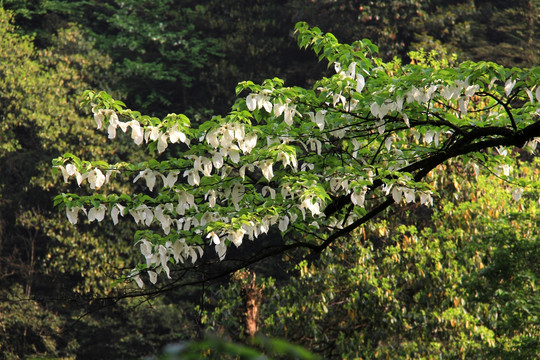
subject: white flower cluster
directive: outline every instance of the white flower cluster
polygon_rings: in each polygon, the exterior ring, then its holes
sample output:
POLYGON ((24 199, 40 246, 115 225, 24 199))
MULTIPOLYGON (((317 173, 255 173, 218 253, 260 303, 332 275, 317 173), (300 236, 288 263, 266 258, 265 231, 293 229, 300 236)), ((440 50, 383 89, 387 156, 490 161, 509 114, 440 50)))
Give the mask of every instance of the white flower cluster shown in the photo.
MULTIPOLYGON (((173 242, 168 241, 163 245, 155 245, 146 239, 139 240, 140 246, 140 250, 146 260, 147 267, 152 270, 147 271, 151 283, 155 284, 157 281, 158 274, 164 271, 169 279, 170 277, 169 261, 172 257, 176 263, 182 263, 190 257, 193 264, 197 259, 203 255, 203 250, 201 246, 192 246, 187 244, 184 238, 179 239, 173 242)), ((137 270, 133 270, 131 276, 141 288, 145 285, 141 278, 140 274, 137 270)))
POLYGON ((253 132, 246 135, 244 124, 235 122, 224 124, 208 132, 206 136, 206 142, 216 150, 213 157, 214 165, 220 169, 223 159, 230 158, 233 163, 238 163, 240 159, 240 153, 247 154, 251 153, 252 149, 257 145, 257 134, 253 132))
POLYGON ((252 111, 261 109, 265 109, 268 113, 272 113, 273 108, 273 114, 276 118, 281 116, 283 114, 284 118, 284 122, 291 127, 293 123, 294 116, 302 117, 295 104, 291 104, 291 102, 288 98, 284 103, 280 102, 272 103, 270 100, 270 94, 272 94, 272 90, 265 89, 258 93, 253 93, 249 94, 246 98, 246 104, 249 110, 252 111))
POLYGON ((125 122, 120 121, 118 115, 114 110, 106 109, 96 109, 94 106, 93 111, 97 129, 99 129, 103 126, 105 119, 109 119, 108 132, 109 139, 115 139, 117 128, 120 128, 124 133, 127 132, 128 128, 132 128, 131 137, 136 145, 140 145, 144 142, 154 141, 158 142, 157 148, 159 153, 164 152, 168 145, 168 143, 174 143, 181 142, 189 145, 190 141, 186 134, 179 130, 177 123, 164 131, 160 128, 155 126, 148 126, 144 127, 136 120, 125 122))
POLYGON ((365 85, 365 79, 362 74, 356 72, 357 64, 356 62, 351 62, 348 67, 347 71, 343 71, 339 62, 335 62, 334 65, 335 70, 341 79, 352 79, 355 83, 355 88, 354 86, 355 91, 360 92, 362 91, 365 85))
POLYGON ((89 184, 91 189, 100 189, 103 185, 109 181, 110 177, 116 170, 108 170, 105 174, 97 167, 89 171, 87 171, 82 174, 78 171, 77 167, 73 164, 66 164, 66 166, 57 166, 57 168, 61 170, 64 180, 67 183, 72 175, 75 177, 78 185, 80 186, 84 180, 87 180, 89 184))
POLYGON ((433 199, 431 193, 427 191, 416 191, 415 189, 407 187, 396 182, 396 183, 390 185, 384 184, 382 188, 383 192, 387 195, 391 194, 393 199, 396 203, 400 203, 403 199, 407 203, 415 202, 417 192, 421 204, 433 206, 433 199))

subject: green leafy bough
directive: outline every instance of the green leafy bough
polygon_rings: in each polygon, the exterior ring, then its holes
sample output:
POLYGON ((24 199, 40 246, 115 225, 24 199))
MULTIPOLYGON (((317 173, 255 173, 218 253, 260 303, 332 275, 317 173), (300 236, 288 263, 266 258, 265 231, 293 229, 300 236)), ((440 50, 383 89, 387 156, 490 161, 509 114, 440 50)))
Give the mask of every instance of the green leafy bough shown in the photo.
POLYGON ((106 127, 109 139, 116 139, 118 129, 129 133, 136 145, 145 145, 154 158, 138 163, 87 161, 70 154, 54 159, 53 166, 67 181, 74 177, 78 184, 88 183, 92 195, 62 194, 56 197, 55 204, 65 208, 69 222, 76 224, 81 213, 91 222, 110 216, 115 225, 121 217, 131 218, 142 227, 134 237, 146 261, 133 269, 130 276, 142 287, 144 272, 154 284, 160 273, 170 277, 170 264, 197 261, 208 247, 214 247, 220 260, 224 259, 230 245, 240 246, 246 239, 254 240, 274 227, 278 228, 284 241, 281 251, 300 247, 320 251, 339 238, 348 234, 395 203, 432 204, 436 188, 428 182, 430 172, 448 159, 459 157, 475 171, 486 168, 515 183, 514 200, 518 201, 525 187, 535 185, 512 177, 513 172, 507 157, 508 148, 516 147, 535 152, 540 134, 540 66, 530 69, 506 68, 490 62, 465 62, 453 67, 421 62, 403 65, 398 60, 387 63, 376 57, 377 47, 366 39, 349 45, 341 44, 332 35, 298 22, 296 29, 299 46, 310 47, 336 71, 334 75, 320 79, 312 89, 285 86, 282 79, 268 79, 259 85, 249 81, 240 83, 235 92, 248 95, 238 98, 227 117, 216 116, 194 128, 186 116, 171 114, 162 119, 142 115, 103 92, 85 91, 84 105, 91 106, 98 130, 106 127), (129 194, 107 194, 105 188, 111 177, 128 178, 135 183, 143 182, 148 191, 129 194))

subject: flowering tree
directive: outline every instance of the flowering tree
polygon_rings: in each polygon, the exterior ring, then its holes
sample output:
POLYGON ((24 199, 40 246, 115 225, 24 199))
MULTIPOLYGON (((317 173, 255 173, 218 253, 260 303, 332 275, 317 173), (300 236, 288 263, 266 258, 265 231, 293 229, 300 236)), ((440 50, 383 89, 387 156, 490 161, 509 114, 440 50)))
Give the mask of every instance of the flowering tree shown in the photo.
POLYGON ((154 158, 136 163, 109 164, 103 161, 87 161, 70 154, 54 159, 53 166, 67 181, 74 177, 78 184, 88 183, 91 195, 60 194, 55 203, 65 208, 69 221, 75 225, 83 214, 90 222, 110 216, 114 224, 119 224, 122 217, 134 220, 141 228, 134 237, 146 261, 131 271, 131 277, 142 287, 147 273, 150 283, 156 283, 159 273, 171 278, 171 264, 197 261, 209 248, 214 248, 218 258, 224 259, 230 246, 239 246, 247 240, 255 240, 275 226, 281 232, 283 243, 279 252, 301 247, 319 251, 361 226, 393 204, 418 202, 424 205, 432 205, 435 189, 427 180, 431 171, 449 159, 460 157, 477 172, 485 168, 514 183, 513 197, 517 202, 528 183, 523 179, 514 179, 512 170, 505 156, 512 147, 534 151, 540 134, 540 69, 508 69, 493 63, 466 62, 451 68, 433 60, 404 65, 397 61, 386 63, 376 57, 377 47, 366 39, 349 45, 339 43, 334 36, 300 22, 296 27, 299 45, 311 48, 335 70, 335 74, 321 79, 310 89, 286 86, 277 78, 267 80, 259 85, 248 81, 238 84, 237 95, 243 94, 226 117, 217 116, 193 128, 185 115, 170 114, 162 119, 142 115, 104 93, 86 92, 84 103, 91 106, 98 129, 107 129, 109 139, 115 139, 119 129, 130 134, 136 145, 145 145, 154 158), (111 177, 121 177, 146 186, 145 191, 131 194, 107 193, 107 183, 111 177))

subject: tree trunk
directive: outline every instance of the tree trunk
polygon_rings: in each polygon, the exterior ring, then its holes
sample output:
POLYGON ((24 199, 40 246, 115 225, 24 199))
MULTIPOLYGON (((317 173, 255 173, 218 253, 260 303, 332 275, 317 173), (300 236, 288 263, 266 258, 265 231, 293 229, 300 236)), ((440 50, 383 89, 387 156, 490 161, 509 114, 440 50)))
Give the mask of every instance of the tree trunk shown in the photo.
POLYGON ((253 337, 258 332, 259 312, 259 307, 262 296, 262 288, 257 286, 255 282, 257 274, 247 271, 242 285, 241 292, 243 303, 245 330, 245 336, 249 338, 253 337))

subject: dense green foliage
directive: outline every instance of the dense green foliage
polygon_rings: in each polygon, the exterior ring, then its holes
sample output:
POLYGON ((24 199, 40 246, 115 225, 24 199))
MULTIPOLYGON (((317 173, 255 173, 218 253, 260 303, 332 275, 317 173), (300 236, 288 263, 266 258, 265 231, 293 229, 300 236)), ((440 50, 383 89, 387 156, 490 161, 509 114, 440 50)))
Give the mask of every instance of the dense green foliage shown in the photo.
POLYGON ((36 34, 38 45, 46 46, 56 31, 72 22, 80 24, 96 39, 95 46, 113 60, 112 69, 115 76, 108 82, 108 87, 118 90, 132 107, 149 114, 163 116, 170 112, 194 114, 227 113, 234 100, 234 88, 238 82, 248 80, 258 83, 275 76, 284 79, 291 85, 310 85, 324 70, 309 53, 299 51, 292 35, 294 24, 299 21, 305 21, 337 36, 342 41, 348 43, 367 37, 379 46, 381 58, 388 61, 395 56, 406 60, 409 51, 422 47, 458 53, 460 60, 491 60, 507 66, 532 66, 539 63, 538 32, 538 0, 526 0, 510 3, 503 1, 404 1, 334 0, 225 1, 162 0, 158 1, 106 0, 39 0, 35 1, 3 0, 4 7, 13 10, 18 23, 27 34, 36 34))
MULTIPOLYGON (((538 220, 538 191, 530 190, 526 200, 516 203, 511 194, 511 189, 494 176, 461 175, 452 169, 460 163, 455 162, 437 172, 432 179, 458 196, 443 197, 437 203, 433 215, 420 225, 417 220, 421 212, 419 206, 408 206, 387 215, 400 227, 390 226, 387 220, 371 223, 349 239, 334 244, 314 263, 301 262, 291 273, 291 278, 285 282, 269 279, 259 279, 264 294, 261 309, 261 334, 282 337, 320 353, 326 358, 408 359, 455 358, 480 359, 490 358, 513 359, 534 359, 540 347, 540 336, 537 325, 540 312, 537 289, 540 272, 536 264, 540 259, 538 220), (369 239, 380 238, 383 246, 375 249, 369 239)), ((238 312, 240 295, 239 283, 235 282, 216 293, 217 309, 206 319, 209 329, 235 339, 241 338, 242 314, 238 312)), ((532 178, 538 177, 538 162, 521 164, 522 171, 532 178)))
MULTIPOLYGON (((305 113, 320 110, 324 100, 312 98, 311 87, 322 76, 336 78, 335 69, 295 45, 294 23, 304 20, 334 34, 346 44, 365 37, 377 44, 386 70, 366 86, 372 90, 414 68, 407 65, 412 58, 423 76, 453 81, 452 75, 439 70, 444 66, 471 68, 462 60, 490 60, 507 66, 507 70, 491 65, 476 69, 498 77, 495 89, 504 105, 489 103, 488 96, 473 99, 476 113, 483 106, 495 106, 489 121, 508 136, 513 127, 504 114, 512 112, 520 130, 538 99, 535 73, 513 68, 539 65, 538 1, 315 1, 232 1, 2 0, 0 16, 0 358, 10 359, 45 356, 56 358, 135 358, 158 353, 163 344, 203 338, 206 330, 234 343, 214 339, 170 349, 168 353, 222 358, 224 354, 267 355, 290 354, 311 359, 309 353, 286 342, 301 345, 325 358, 360 356, 367 358, 534 358, 538 352, 538 260, 537 162, 524 152, 500 148, 435 169, 426 179, 426 191, 437 189, 433 208, 403 202, 330 245, 306 241, 313 249, 299 249, 251 266, 263 291, 259 334, 286 339, 284 343, 263 338, 253 343, 245 338, 242 283, 226 274, 255 260, 273 253, 247 241, 238 249, 229 248, 225 262, 218 264, 212 251, 194 268, 169 264, 174 281, 153 287, 144 274, 147 297, 138 298, 132 283, 114 282, 140 259, 132 239, 136 226, 123 219, 120 224, 70 223, 52 206, 55 194, 81 192, 76 184, 63 184, 61 175, 51 176, 50 160, 68 152, 83 159, 130 162, 134 176, 146 165, 161 167, 168 160, 181 158, 187 147, 174 144, 147 164, 159 144, 150 142, 150 158, 120 133, 114 144, 93 130, 86 109, 78 106, 85 89, 106 90, 141 112, 160 117, 172 112, 189 114, 192 128, 185 134, 194 141, 198 124, 206 122, 205 132, 223 125, 232 118, 211 118, 211 114, 227 114, 235 100, 236 83, 247 80, 232 113, 239 120, 262 124, 259 140, 285 129, 273 127, 263 104, 252 112, 245 97, 266 88, 288 98, 301 87, 306 90, 298 108, 308 120, 290 134, 312 134, 326 145, 324 132, 305 113), (472 174, 474 162, 490 167, 508 182, 503 184, 488 176, 472 174), (447 62, 417 50, 422 48, 458 54, 447 62), (210 279, 228 282, 221 290, 210 279), (507 176, 506 165, 518 170, 507 176), (508 157, 489 156, 509 151, 508 157), (390 62, 395 55, 403 61, 390 62)), ((141 193, 153 196, 142 179, 121 184, 113 176, 104 195, 141 193)), ((406 144, 393 136, 393 145, 373 135, 372 154, 406 144)), ((303 164, 317 158, 317 142, 296 158, 303 164)), ((282 245, 277 229, 264 239, 271 246, 282 245)), ((254 185, 253 194, 275 185, 262 179, 254 185)), ((277 146, 271 152, 274 161, 291 149, 277 146)), ((301 243, 308 239, 298 234, 303 225, 289 234, 301 243)), ((100 93, 94 100, 110 106, 110 99, 100 93)), ((307 224, 308 237, 323 232, 307 224)), ((265 159, 264 152, 257 150, 251 161, 265 159)), ((196 145, 191 154, 204 154, 205 149, 196 145)), ((314 203, 304 202, 309 219, 314 203)), ((283 179, 276 164, 273 181, 283 179)), ((331 50, 345 55, 345 44, 331 50)), ((370 106, 370 97, 362 93, 364 105, 370 106)), ((272 204, 268 188, 263 202, 272 204)), ((160 124, 160 118, 147 118, 151 124, 160 124)), ((420 73, 401 79, 407 84, 420 73)), ((248 176, 262 176, 256 167, 248 176)), ((376 48, 362 41, 363 50, 376 48)), ((189 162, 176 163, 188 171, 189 162)), ((83 181, 82 191, 93 191, 83 181)), ((151 229, 160 233, 159 222, 151 229)), ((199 240, 207 248, 206 237, 199 240)))
POLYGON ((78 232, 76 228, 68 226, 52 205, 54 194, 61 188, 67 189, 49 171, 50 157, 58 156, 70 144, 77 144, 76 153, 97 156, 106 153, 121 152, 121 147, 108 148, 87 125, 86 114, 80 112, 77 99, 83 88, 102 84, 99 74, 107 70, 108 60, 87 42, 77 27, 64 30, 54 37, 52 46, 42 50, 35 49, 30 38, 15 33, 8 14, 0 9, 0 123, 2 136, 0 159, 2 174, 0 181, 0 278, 3 294, 1 337, 7 340, 0 345, 0 351, 9 357, 30 353, 53 353, 58 343, 60 326, 66 319, 56 310, 63 308, 64 304, 53 305, 48 299, 72 299, 77 293, 89 296, 110 292, 110 286, 122 273, 123 263, 129 259, 129 247, 126 242, 116 241, 113 237, 88 229, 78 232))

